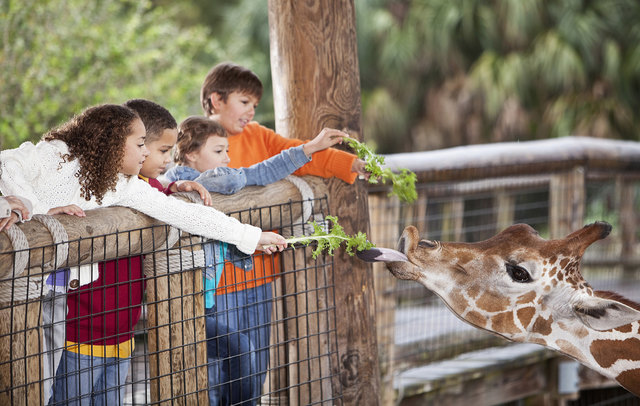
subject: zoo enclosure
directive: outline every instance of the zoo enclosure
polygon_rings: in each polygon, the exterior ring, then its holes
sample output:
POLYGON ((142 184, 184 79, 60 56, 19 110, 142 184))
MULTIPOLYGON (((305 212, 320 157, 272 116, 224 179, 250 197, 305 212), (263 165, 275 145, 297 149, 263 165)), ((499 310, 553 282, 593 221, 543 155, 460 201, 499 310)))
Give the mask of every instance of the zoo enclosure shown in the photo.
MULTIPOLYGON (((513 223, 529 223, 545 238, 560 238, 590 222, 603 219, 614 225, 611 235, 588 249, 583 259, 582 268, 585 279, 597 289, 616 291, 633 300, 639 300, 637 272, 640 256, 638 221, 640 168, 640 143, 577 137, 565 137, 531 142, 490 144, 386 156, 386 163, 393 168, 409 168, 418 174, 418 200, 412 204, 400 204, 397 199, 387 196, 388 188, 377 186, 368 188, 372 240, 380 246, 393 247, 405 226, 415 224, 423 238, 447 241, 479 241, 490 237, 513 223)), ((511 363, 501 359, 502 366, 486 367, 482 370, 461 368, 463 361, 451 361, 461 357, 469 362, 469 353, 507 346, 507 341, 469 326, 456 318, 434 294, 415 282, 397 280, 379 264, 374 264, 376 293, 377 333, 382 380, 381 395, 384 404, 465 404, 471 397, 480 404, 497 404, 537 396, 555 404, 561 399, 577 398, 577 390, 617 385, 580 366, 581 379, 570 393, 562 393, 552 372, 562 358, 549 350, 531 352, 511 363), (527 367, 505 372, 512 363, 527 367), (519 384, 508 383, 507 375, 516 380, 519 384)))
MULTIPOLYGON (((53 373, 47 376, 43 368, 45 357, 52 356, 55 350, 43 348, 43 311, 42 300, 46 293, 43 283, 52 270, 83 264, 102 263, 107 260, 143 257, 146 289, 142 316, 135 329, 135 347, 125 386, 124 404, 208 404, 207 337, 204 319, 204 302, 202 273, 204 262, 202 239, 176 230, 130 209, 113 207, 88 211, 85 219, 69 216, 39 216, 0 235, 0 349, 0 404, 25 405, 42 404, 46 401, 53 373)), ((260 321, 259 327, 271 332, 271 345, 262 343, 262 350, 268 351, 269 365, 264 383, 252 401, 264 404, 307 404, 340 401, 341 387, 338 379, 334 288, 331 257, 312 259, 310 248, 298 247, 284 252, 277 257, 259 254, 281 271, 260 304, 272 309, 271 321, 260 321)), ((315 220, 321 224, 328 213, 327 189, 323 181, 313 177, 291 178, 266 187, 251 187, 233 196, 212 195, 215 206, 244 222, 275 230, 286 236, 301 235, 309 230, 308 221, 315 220)), ((116 286, 136 285, 141 280, 132 280, 130 273, 128 280, 116 280, 116 286)), ((245 312, 245 305, 227 309, 228 314, 245 312)), ((195 194, 178 194, 177 198, 196 199, 195 194)), ((52 322, 64 332, 64 321, 59 319, 52 322)), ((123 310, 132 312, 140 307, 132 305, 123 310)), ((234 362, 231 358, 221 357, 222 362, 234 362)), ((249 376, 258 376, 258 371, 250 371, 249 376)), ((65 293, 53 297, 64 298, 65 293)))

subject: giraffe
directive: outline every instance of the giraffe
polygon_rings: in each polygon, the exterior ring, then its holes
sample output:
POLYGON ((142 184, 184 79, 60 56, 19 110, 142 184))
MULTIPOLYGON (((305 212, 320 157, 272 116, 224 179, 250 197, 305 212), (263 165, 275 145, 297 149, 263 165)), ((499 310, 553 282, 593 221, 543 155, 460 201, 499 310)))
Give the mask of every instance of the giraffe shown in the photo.
POLYGON ((640 305, 609 291, 595 291, 583 278, 580 272, 580 260, 587 247, 610 234, 611 226, 604 222, 596 222, 570 234, 563 239, 545 240, 531 227, 525 224, 513 225, 491 238, 477 243, 455 243, 420 239, 418 230, 413 226, 407 226, 398 242, 398 251, 383 248, 359 255, 362 259, 370 261, 384 261, 392 274, 399 279, 414 280, 436 293, 457 316, 466 322, 512 341, 536 343, 558 351, 613 379, 635 395, 640 396, 640 305))

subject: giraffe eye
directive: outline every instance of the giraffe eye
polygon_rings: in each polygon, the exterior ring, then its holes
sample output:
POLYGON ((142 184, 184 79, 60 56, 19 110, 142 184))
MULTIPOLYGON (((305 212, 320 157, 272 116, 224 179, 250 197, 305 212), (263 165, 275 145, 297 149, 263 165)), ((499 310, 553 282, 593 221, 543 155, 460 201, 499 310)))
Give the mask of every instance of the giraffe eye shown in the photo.
POLYGON ((507 272, 513 281, 520 283, 527 283, 533 281, 528 271, 524 268, 520 266, 507 263, 505 263, 507 272))

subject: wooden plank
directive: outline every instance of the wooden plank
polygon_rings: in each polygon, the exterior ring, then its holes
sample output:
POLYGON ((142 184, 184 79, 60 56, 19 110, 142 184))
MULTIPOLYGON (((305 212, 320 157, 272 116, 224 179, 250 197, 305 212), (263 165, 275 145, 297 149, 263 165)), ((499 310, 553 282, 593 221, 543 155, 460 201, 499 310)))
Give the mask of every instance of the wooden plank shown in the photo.
POLYGON ((42 340, 40 301, 15 301, 8 306, 4 304, 0 305, 0 320, 4 320, 0 325, 0 348, 4 348, 0 353, 0 405, 36 405, 44 402, 41 382, 43 378, 42 373, 42 365, 40 344, 42 340))
POLYGON ((532 396, 537 398, 537 404, 554 404, 552 397, 556 387, 554 353, 534 344, 512 344, 505 347, 483 350, 465 354, 455 359, 435 363, 402 373, 395 388, 405 396, 396 403, 402 406, 424 405, 466 406, 472 398, 474 404, 489 405, 506 403, 532 396))
POLYGON ((496 228, 495 232, 498 233, 513 224, 515 212, 515 198, 513 194, 503 189, 496 190, 495 196, 497 217, 496 224, 496 228))
MULTIPOLYGON (((392 404, 395 400, 395 392, 393 388, 393 383, 395 368, 394 358, 396 353, 395 338, 395 320, 396 298, 395 290, 397 285, 397 280, 386 268, 385 263, 373 263, 373 269, 376 304, 376 330, 381 378, 380 397, 380 404, 392 404)), ((394 247, 399 237, 400 204, 392 204, 387 195, 379 194, 369 194, 368 199, 370 214, 371 231, 370 238, 377 246, 388 247, 394 247)))
POLYGON ((636 142, 575 136, 522 142, 511 142, 470 145, 431 151, 395 154, 385 156, 385 162, 391 169, 406 168, 415 172, 418 176, 418 183, 427 183, 437 181, 445 181, 468 180, 528 174, 544 174, 570 171, 577 166, 591 170, 614 171, 637 173, 640 169, 640 143, 636 142))
POLYGON ((206 348, 206 333, 204 317, 204 300, 201 268, 165 275, 156 275, 147 281, 148 321, 148 338, 151 400, 155 403, 177 405, 208 404, 208 384, 206 348))
POLYGON ((620 255, 623 263, 623 274, 622 279, 627 280, 633 280, 638 269, 639 268, 628 264, 629 260, 634 258, 635 247, 637 246, 637 240, 636 233, 637 229, 636 198, 636 192, 637 182, 626 180, 623 176, 619 175, 616 181, 616 187, 619 198, 619 225, 620 229, 618 233, 620 237, 621 247, 621 251, 620 255))
MULTIPOLYGON (((71 266, 117 258, 119 253, 125 252, 129 255, 145 254, 162 245, 166 238, 163 223, 134 210, 122 207, 109 207, 85 211, 87 217, 81 218, 75 216, 61 215, 52 216, 65 228, 69 242, 69 254, 65 266, 71 266)), ((291 205, 285 203, 302 200, 302 196, 298 188, 288 181, 282 180, 267 186, 250 186, 233 195, 212 194, 213 207, 236 218, 241 216, 237 213, 243 210, 241 221, 268 229, 276 228, 287 223, 290 218, 301 217, 302 205, 291 205), (264 206, 280 204, 284 205, 276 211, 264 206)), ((26 236, 29 250, 29 266, 40 266, 45 272, 58 268, 54 264, 55 247, 53 239, 47 228, 37 220, 16 224, 26 236)), ((13 270, 14 264, 13 246, 5 231, 0 234, 0 280, 8 277, 13 270)), ((304 179, 318 197, 327 195, 328 189, 322 179, 312 176, 305 176, 304 179)), ((175 197, 190 200, 182 194, 175 194, 175 197)))
MULTIPOLYGON (((275 102, 276 130, 285 136, 306 139, 312 138, 324 127, 345 128, 361 139, 361 117, 360 92, 355 23, 354 0, 339 0, 323 2, 286 2, 269 0, 269 9, 271 62, 275 102)), ((337 332, 339 359, 331 360, 334 369, 333 394, 342 394, 342 402, 347 405, 376 405, 379 400, 379 379, 376 338, 371 332, 375 330, 374 287, 370 267, 340 251, 334 257, 333 280, 340 282, 336 284, 336 305, 338 309, 337 332)), ((368 214, 365 188, 362 182, 354 186, 332 179, 328 184, 331 198, 330 205, 331 213, 338 216, 347 234, 367 230, 368 214)))
POLYGON ((549 222, 550 238, 562 238, 583 226, 586 199, 584 167, 575 167, 570 171, 552 175, 549 186, 550 204, 549 222))

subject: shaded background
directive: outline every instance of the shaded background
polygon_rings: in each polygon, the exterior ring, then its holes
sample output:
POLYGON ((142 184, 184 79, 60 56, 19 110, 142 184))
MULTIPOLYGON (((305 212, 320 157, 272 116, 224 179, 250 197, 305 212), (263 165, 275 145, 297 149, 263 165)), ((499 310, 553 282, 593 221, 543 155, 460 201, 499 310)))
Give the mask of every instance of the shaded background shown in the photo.
MULTIPOLYGON (((640 100, 640 2, 628 0, 355 0, 361 76, 364 138, 381 153, 429 150, 459 145, 576 135, 637 140, 639 121, 635 114, 640 100)), ((199 89, 206 72, 217 62, 229 60, 249 67, 261 77, 266 89, 255 119, 273 128, 267 1, 241 0, 136 1, 116 0, 107 2, 74 0, 0 0, 0 89, 0 135, 4 149, 14 147, 24 140, 38 140, 43 133, 90 105, 105 102, 120 103, 135 97, 149 98, 169 108, 179 121, 192 114, 200 114, 199 89)))

